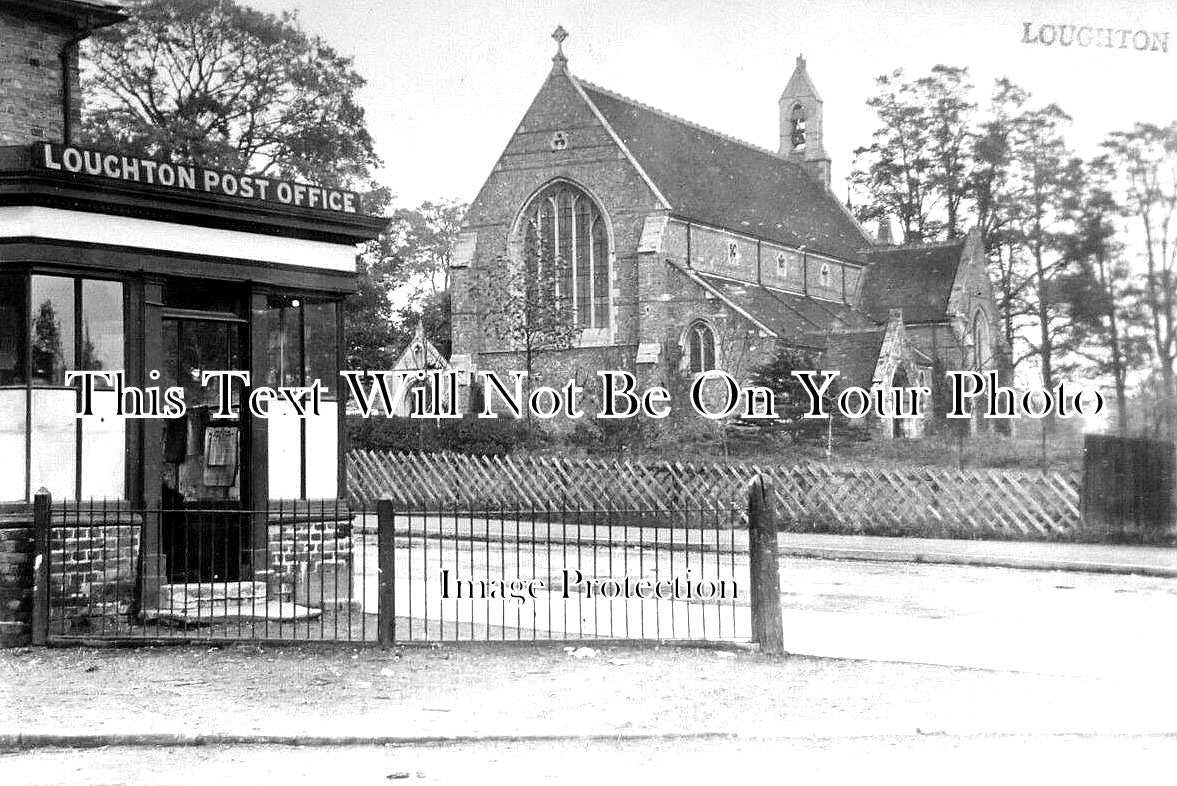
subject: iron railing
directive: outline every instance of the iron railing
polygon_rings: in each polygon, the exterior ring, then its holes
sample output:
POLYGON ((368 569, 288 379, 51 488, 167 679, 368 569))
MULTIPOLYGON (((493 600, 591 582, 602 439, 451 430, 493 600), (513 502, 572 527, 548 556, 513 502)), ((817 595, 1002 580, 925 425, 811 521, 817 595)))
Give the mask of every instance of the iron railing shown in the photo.
POLYGON ((398 506, 386 501, 378 509, 378 528, 392 534, 391 586, 384 595, 394 611, 388 616, 393 639, 424 641, 490 641, 624 639, 700 641, 748 640, 749 622, 746 537, 736 538, 744 510, 731 508, 661 510, 591 509, 529 505, 469 506, 398 506))
POLYGON ((385 499, 372 507, 343 501, 275 501, 260 511, 222 505, 142 508, 123 502, 55 503, 39 497, 45 529, 38 546, 47 566, 45 628, 48 640, 325 641, 367 643, 466 641, 608 640, 747 641, 750 635, 747 539, 742 507, 632 509, 524 504, 401 506, 385 499))

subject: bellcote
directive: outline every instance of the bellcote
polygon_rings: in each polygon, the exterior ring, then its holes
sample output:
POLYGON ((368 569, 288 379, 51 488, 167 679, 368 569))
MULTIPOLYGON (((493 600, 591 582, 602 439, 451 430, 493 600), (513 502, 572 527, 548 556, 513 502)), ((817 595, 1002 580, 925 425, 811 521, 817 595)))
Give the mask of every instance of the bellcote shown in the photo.
POLYGON ((823 103, 807 72, 806 62, 803 56, 798 56, 794 71, 779 99, 780 125, 780 141, 779 154, 797 162, 816 180, 826 186, 830 185, 830 160, 823 147, 823 103))

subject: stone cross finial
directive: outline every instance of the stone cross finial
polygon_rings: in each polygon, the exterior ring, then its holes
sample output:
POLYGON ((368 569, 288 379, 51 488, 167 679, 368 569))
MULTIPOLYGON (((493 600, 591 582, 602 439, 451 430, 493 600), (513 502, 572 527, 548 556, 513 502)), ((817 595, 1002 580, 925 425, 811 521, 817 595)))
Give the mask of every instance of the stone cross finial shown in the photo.
POLYGON ((567 31, 559 24, 551 36, 557 43, 557 51, 553 58, 554 69, 563 71, 567 63, 567 58, 563 52, 562 46, 568 35, 567 31))

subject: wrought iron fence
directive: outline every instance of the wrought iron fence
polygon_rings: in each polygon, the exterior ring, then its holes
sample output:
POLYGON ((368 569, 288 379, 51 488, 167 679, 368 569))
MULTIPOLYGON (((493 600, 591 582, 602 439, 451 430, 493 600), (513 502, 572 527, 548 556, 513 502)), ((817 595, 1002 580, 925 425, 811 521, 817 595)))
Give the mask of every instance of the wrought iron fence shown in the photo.
POLYGON ((365 514, 342 501, 276 501, 264 510, 244 510, 226 505, 143 509, 119 502, 65 503, 51 506, 48 540, 48 637, 52 639, 188 639, 376 642, 376 538, 357 531, 353 522, 365 514))
POLYGON ((532 504, 401 506, 387 499, 369 507, 334 500, 273 502, 263 511, 205 504, 197 508, 138 508, 125 502, 51 503, 43 498, 38 551, 45 558, 45 641, 314 641, 373 643, 456 641, 564 641, 622 639, 698 641, 746 641, 750 637, 747 538, 742 507, 639 510, 608 507, 538 506, 532 504))
POLYGON ((746 532, 736 533, 744 510, 736 508, 631 509, 538 506, 533 504, 486 506, 399 506, 388 500, 378 506, 378 526, 392 555, 387 601, 391 637, 399 641, 492 641, 622 639, 701 641, 747 641, 750 635, 746 532))

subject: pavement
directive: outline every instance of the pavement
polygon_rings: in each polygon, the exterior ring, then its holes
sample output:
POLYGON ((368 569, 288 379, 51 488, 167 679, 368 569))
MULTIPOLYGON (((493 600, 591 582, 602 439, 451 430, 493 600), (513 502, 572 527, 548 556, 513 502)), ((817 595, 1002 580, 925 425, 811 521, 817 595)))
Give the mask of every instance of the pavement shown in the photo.
POLYGON ((1143 675, 1132 669, 1100 678, 803 657, 773 658, 749 651, 667 647, 597 646, 588 652, 531 644, 411 646, 388 650, 336 646, 260 647, 255 645, 121 648, 24 649, 0 653, 0 749, 121 745, 185 747, 214 744, 280 744, 315 745, 552 742, 563 740, 694 740, 703 745, 724 739, 911 738, 932 735, 965 738, 989 735, 1053 736, 1064 735, 1162 737, 1177 734, 1177 680, 1169 673, 1143 675))
POLYGON ((778 543, 781 555, 825 559, 841 559, 1016 568, 1022 569, 1140 575, 1165 578, 1177 577, 1177 547, 1059 542, 939 539, 796 533, 781 533, 778 543))
MULTIPOLYGON (((1138 575, 1166 578, 1177 577, 1177 547, 1118 544, 1008 540, 973 540, 783 532, 778 537, 780 555, 807 558, 902 562, 1138 575)), ((494 542, 557 543, 625 546, 658 544, 663 548, 683 548, 707 552, 748 553, 747 529, 725 528, 733 524, 720 517, 707 522, 708 528, 630 526, 587 523, 581 525, 511 519, 422 516, 401 516, 396 523, 397 538, 488 540, 494 542)))
MULTIPOLYGON (((898 773, 939 761, 939 773, 971 760, 964 782, 1019 781, 1027 771, 1018 757, 1032 750, 1044 775, 1068 765, 1081 783, 1107 758, 1131 763, 1143 779, 1177 751, 1177 674, 1169 666, 1177 637, 1163 621, 1177 613, 1177 550, 1159 547, 891 538, 781 533, 782 601, 788 658, 767 658, 751 648, 703 649, 656 645, 498 643, 410 646, 386 650, 336 645, 292 647, 195 645, 147 648, 28 649, 0 651, 0 769, 5 783, 197 783, 210 772, 235 772, 249 764, 299 783, 298 774, 329 772, 345 754, 376 781, 421 772, 502 776, 548 771, 558 781, 583 760, 591 772, 644 773, 654 781, 681 769, 684 782, 710 766, 728 773, 728 757, 767 764, 785 757, 819 780, 870 760, 890 762, 898 773), (165 778, 160 772, 170 761, 185 762, 165 778)), ((623 531, 575 534, 587 550, 609 553, 634 541, 623 531)), ((697 546, 744 556, 746 534, 733 529, 697 546)), ((697 543, 698 531, 663 532, 679 547, 697 543)), ((526 539, 554 534, 513 530, 482 535, 526 539)))

